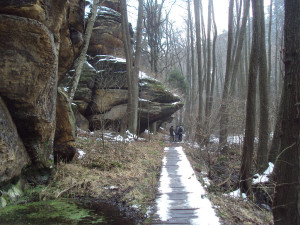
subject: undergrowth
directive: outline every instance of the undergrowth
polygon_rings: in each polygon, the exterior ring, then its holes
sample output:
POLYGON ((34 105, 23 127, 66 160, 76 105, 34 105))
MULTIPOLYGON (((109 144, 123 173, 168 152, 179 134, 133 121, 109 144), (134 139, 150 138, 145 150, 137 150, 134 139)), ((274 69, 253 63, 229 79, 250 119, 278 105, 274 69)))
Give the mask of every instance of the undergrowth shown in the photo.
POLYGON ((104 200, 116 201, 128 206, 132 206, 139 209, 140 213, 145 215, 149 207, 154 201, 160 171, 164 145, 161 134, 151 137, 151 141, 143 139, 128 143, 117 141, 112 142, 107 140, 103 143, 100 137, 100 133, 79 132, 75 145, 78 150, 85 152, 84 156, 80 158, 79 154, 76 154, 72 162, 67 164, 63 163, 59 163, 56 167, 50 184, 43 189, 40 194, 40 198, 44 200, 49 199, 64 197, 70 198, 87 197, 104 200))
MULTIPOLYGON (((229 196, 228 193, 238 189, 241 152, 241 146, 233 144, 228 149, 226 154, 220 154, 218 151, 218 145, 214 144, 209 145, 202 149, 193 147, 186 144, 185 146, 186 152, 199 180, 206 188, 209 193, 210 198, 218 215, 221 220, 222 224, 234 224, 232 225, 241 224, 245 225, 260 224, 273 224, 273 218, 272 213, 269 209, 263 208, 259 203, 257 198, 256 201, 246 200, 241 197, 239 198, 229 196), (209 185, 207 181, 205 181, 209 179, 209 185)), ((259 184, 260 189, 267 189, 271 187, 266 184, 259 184)))

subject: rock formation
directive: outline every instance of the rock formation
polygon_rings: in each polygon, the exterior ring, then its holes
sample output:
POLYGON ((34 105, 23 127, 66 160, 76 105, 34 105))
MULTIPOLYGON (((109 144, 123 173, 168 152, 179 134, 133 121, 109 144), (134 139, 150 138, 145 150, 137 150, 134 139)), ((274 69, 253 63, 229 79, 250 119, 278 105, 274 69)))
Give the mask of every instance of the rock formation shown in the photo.
POLYGON ((104 5, 105 4, 110 7, 101 6, 96 19, 91 38, 88 51, 88 55, 94 56, 99 55, 112 55, 122 57, 124 56, 124 53, 122 37, 121 20, 121 16, 120 12, 115 10, 119 10, 119 3, 117 4, 113 1, 105 1, 104 5))
POLYGON ((14 123, 20 138, 16 139, 19 147, 16 151, 15 157, 23 157, 23 159, 15 158, 12 162, 17 165, 10 165, 13 167, 19 167, 18 170, 8 169, 8 175, 4 176, 3 168, 7 165, 0 165, 0 177, 7 180, 19 175, 22 168, 29 161, 26 155, 28 154, 33 165, 39 168, 49 167, 49 163, 53 152, 53 146, 56 123, 56 110, 57 86, 68 70, 72 67, 74 60, 78 55, 82 44, 82 35, 84 27, 84 0, 28 0, 24 1, 16 0, 2 0, 0 3, 0 34, 0 95, 8 110, 13 121, 10 124, 14 123), (26 153, 24 150, 23 143, 26 149, 26 153))
MULTIPOLYGON (((110 128, 119 129, 121 119, 126 115, 127 101, 127 94, 128 90, 126 75, 126 64, 125 60, 111 56, 96 56, 85 63, 77 91, 74 98, 77 108, 77 116, 78 120, 77 125, 80 127, 83 115, 89 122, 89 127, 91 130, 105 128, 110 128)), ((144 73, 140 73, 139 86, 139 97, 140 131, 144 131, 148 126, 148 123, 153 123, 159 121, 160 124, 169 119, 171 115, 182 107, 183 105, 179 97, 174 95, 170 92, 158 81, 145 75, 144 73)), ((86 124, 84 128, 86 129, 86 124)))
POLYGON ((16 127, 4 102, 0 96, 0 160, 0 184, 20 174, 23 167, 28 163, 30 159, 20 138, 17 131, 16 127))

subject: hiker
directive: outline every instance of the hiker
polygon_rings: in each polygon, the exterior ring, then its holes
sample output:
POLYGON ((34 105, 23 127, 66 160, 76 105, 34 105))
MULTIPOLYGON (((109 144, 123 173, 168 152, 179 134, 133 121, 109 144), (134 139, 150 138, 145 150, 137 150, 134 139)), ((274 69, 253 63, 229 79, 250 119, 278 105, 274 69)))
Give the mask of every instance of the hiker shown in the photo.
POLYGON ((170 133, 171 141, 175 141, 175 132, 173 126, 171 126, 169 132, 170 130, 170 133))
POLYGON ((179 136, 178 129, 179 131, 179 126, 177 125, 175 129, 175 141, 178 141, 179 140, 179 136))
POLYGON ((182 137, 184 130, 182 125, 181 124, 178 128, 178 141, 181 142, 182 141, 182 137))

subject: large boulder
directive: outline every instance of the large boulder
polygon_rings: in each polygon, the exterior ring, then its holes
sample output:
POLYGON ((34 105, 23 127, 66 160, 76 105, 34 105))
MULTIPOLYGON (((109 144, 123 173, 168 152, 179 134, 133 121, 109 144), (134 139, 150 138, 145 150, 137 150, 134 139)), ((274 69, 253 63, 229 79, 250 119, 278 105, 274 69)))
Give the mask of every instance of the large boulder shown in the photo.
POLYGON ((0 160, 0 185, 5 182, 10 180, 15 177, 20 176, 22 168, 30 162, 30 160, 22 141, 19 136, 15 125, 5 104, 0 96, 0 160))
MULTIPOLYGON (((128 97, 128 90, 126 70, 126 64, 125 60, 110 56, 97 56, 93 58, 89 58, 89 64, 85 64, 85 67, 89 66, 89 70, 86 68, 80 79, 74 103, 77 104, 78 111, 80 111, 80 116, 77 116, 78 120, 76 125, 81 126, 83 114, 88 119, 90 129, 92 130, 105 128, 106 130, 111 128, 120 129, 120 120, 126 116, 128 97), (92 65, 96 70, 90 68, 92 65), (93 86, 89 84, 95 84, 93 86)), ((144 131, 147 127, 149 123, 153 123, 157 121, 163 122, 169 119, 169 117, 183 106, 180 98, 169 91, 164 87, 162 83, 140 72, 139 83, 139 97, 140 131, 144 131)))

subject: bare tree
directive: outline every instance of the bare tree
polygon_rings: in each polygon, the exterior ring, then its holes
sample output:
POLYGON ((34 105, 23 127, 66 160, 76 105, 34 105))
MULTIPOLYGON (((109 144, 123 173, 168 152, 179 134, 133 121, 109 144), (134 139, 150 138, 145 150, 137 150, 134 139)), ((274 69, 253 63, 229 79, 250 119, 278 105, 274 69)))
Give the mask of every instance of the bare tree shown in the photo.
POLYGON ((84 46, 81 52, 79 57, 76 60, 74 64, 75 72, 74 77, 69 89, 69 96, 71 101, 71 103, 73 99, 77 88, 81 73, 83 65, 86 60, 86 54, 88 49, 91 36, 95 21, 97 14, 97 10, 99 2, 99 0, 93 0, 90 17, 88 19, 87 26, 85 31, 84 42, 84 46))
POLYGON ((137 27, 137 42, 136 46, 135 59, 133 59, 133 55, 131 41, 127 12, 127 4, 126 0, 121 1, 122 23, 123 40, 126 58, 127 71, 128 91, 128 103, 127 107, 128 121, 128 127, 130 132, 134 134, 138 133, 137 132, 138 112, 138 96, 139 92, 138 87, 138 79, 140 62, 141 52, 141 39, 142 35, 141 35, 143 16, 143 1, 139 0, 139 5, 137 27))
POLYGON ((283 114, 281 122, 281 141, 280 152, 277 157, 277 161, 275 165, 274 176, 276 183, 275 196, 273 205, 274 225, 294 224, 300 224, 300 209, 299 211, 300 200, 299 196, 300 192, 299 186, 300 174, 300 90, 300 54, 299 56, 300 50, 300 4, 299 0, 285 1, 284 44, 285 51, 284 54, 285 71, 284 86, 283 114))
POLYGON ((259 23, 260 11, 259 9, 261 1, 252 0, 253 22, 253 33, 250 60, 248 79, 248 89, 246 111, 246 118, 245 135, 243 147, 241 164, 240 173, 240 188, 242 193, 246 193, 250 197, 252 197, 252 188, 251 190, 252 180, 251 169, 253 157, 254 148, 255 126, 256 97, 256 84, 259 60, 256 54, 259 52, 260 34, 260 27, 259 23))
POLYGON ((205 138, 207 142, 209 139, 210 134, 209 127, 209 121, 211 110, 210 105, 211 105, 210 101, 211 101, 210 91, 211 85, 211 41, 211 33, 212 13, 212 0, 209 0, 208 5, 208 13, 207 32, 207 42, 206 40, 207 46, 207 57, 206 76, 206 98, 205 117, 205 133, 206 137, 205 138))
POLYGON ((231 60, 232 56, 233 28, 233 12, 234 0, 230 0, 229 5, 228 26, 228 36, 227 51, 226 64, 225 81, 223 91, 222 100, 220 110, 221 119, 220 120, 220 129, 219 148, 221 149, 227 144, 228 128, 228 117, 227 106, 229 90, 229 86, 232 63, 231 60))
POLYGON ((200 16, 200 0, 194 0, 195 21, 196 31, 196 38, 197 52, 198 60, 197 64, 198 66, 198 70, 199 94, 199 101, 198 120, 196 133, 198 141, 201 142, 202 130, 202 114, 203 102, 202 95, 203 91, 202 76, 202 66, 201 47, 201 43, 200 16))
POLYGON ((269 90, 268 83, 267 60, 266 54, 265 33, 265 29, 264 8, 263 3, 261 3, 259 8, 260 12, 260 35, 259 58, 259 87, 260 109, 260 113, 259 134, 259 138, 257 154, 257 162, 256 166, 259 171, 262 172, 267 168, 268 164, 268 152, 269 130, 269 90))

